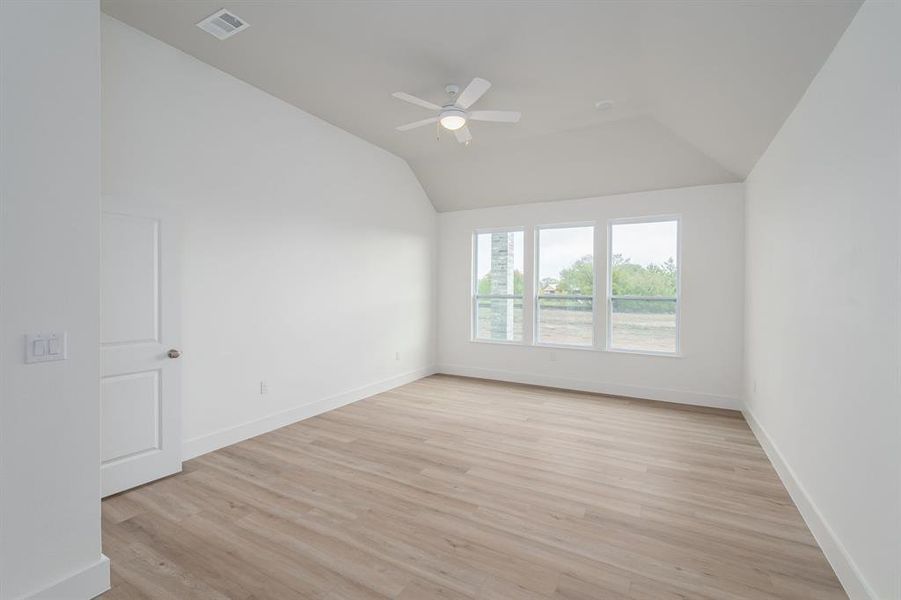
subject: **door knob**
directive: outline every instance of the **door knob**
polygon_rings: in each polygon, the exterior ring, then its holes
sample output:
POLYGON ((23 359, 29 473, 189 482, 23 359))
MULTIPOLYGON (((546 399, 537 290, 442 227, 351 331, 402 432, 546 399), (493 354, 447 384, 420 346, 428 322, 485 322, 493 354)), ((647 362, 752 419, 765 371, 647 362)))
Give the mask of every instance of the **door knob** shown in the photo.
POLYGON ((171 349, 167 352, 167 356, 172 359, 175 359, 180 357, 181 353, 179 350, 175 349, 171 349))

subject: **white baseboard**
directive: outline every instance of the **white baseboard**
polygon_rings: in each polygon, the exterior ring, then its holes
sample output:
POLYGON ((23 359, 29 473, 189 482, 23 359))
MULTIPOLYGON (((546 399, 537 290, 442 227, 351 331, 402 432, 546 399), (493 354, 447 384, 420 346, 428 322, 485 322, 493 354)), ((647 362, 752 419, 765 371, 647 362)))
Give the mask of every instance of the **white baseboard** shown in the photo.
POLYGON ((529 373, 455 365, 443 364, 437 367, 437 372, 447 374, 566 389, 578 391, 670 402, 681 404, 736 410, 742 409, 738 398, 704 393, 618 384, 601 383, 529 373))
POLYGON ((27 596, 28 600, 88 600, 96 597, 110 589, 110 569, 109 560, 105 555, 101 554, 99 559, 87 567, 34 594, 27 596))
POLYGON ((184 441, 182 448, 183 460, 187 460, 250 438, 323 413, 371 396, 417 380, 435 373, 434 367, 425 367, 365 386, 264 417, 251 422, 219 430, 215 432, 184 441))
POLYGON ((877 596, 858 568, 848 552, 826 520, 772 439, 751 411, 745 406, 742 410, 744 417, 773 466, 803 518, 851 600, 877 600, 877 596))

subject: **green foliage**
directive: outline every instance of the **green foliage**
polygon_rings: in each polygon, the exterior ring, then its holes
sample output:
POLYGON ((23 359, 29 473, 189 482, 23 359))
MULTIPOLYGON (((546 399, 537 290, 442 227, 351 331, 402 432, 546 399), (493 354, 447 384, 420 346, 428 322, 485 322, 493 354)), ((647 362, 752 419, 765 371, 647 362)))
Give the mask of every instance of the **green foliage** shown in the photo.
POLYGON ((672 258, 667 259, 662 265, 649 264, 647 267, 630 263, 619 254, 613 256, 613 263, 611 276, 612 292, 614 296, 621 295, 654 296, 672 297, 676 295, 676 265, 672 258))
MULTIPOLYGON (((649 264, 645 266, 633 264, 619 255, 614 255, 611 276, 611 284, 613 296, 649 296, 676 297, 676 283, 677 271, 674 259, 669 257, 662 265, 649 264)), ((614 300, 614 309, 617 312, 648 313, 665 313, 672 314, 675 309, 675 303, 670 301, 614 300)))
POLYGON ((594 273, 593 266, 593 256, 587 255, 575 261, 570 267, 562 269, 560 273, 560 278, 557 288, 557 293, 569 295, 582 295, 591 296, 593 293, 594 273))
MULTIPOLYGON (((491 288, 491 271, 479 279, 477 293, 480 295, 489 295, 494 293, 491 288)), ((503 293, 519 295, 524 293, 524 286, 523 273, 518 270, 514 270, 513 278, 514 288, 513 292, 507 291, 503 293)))

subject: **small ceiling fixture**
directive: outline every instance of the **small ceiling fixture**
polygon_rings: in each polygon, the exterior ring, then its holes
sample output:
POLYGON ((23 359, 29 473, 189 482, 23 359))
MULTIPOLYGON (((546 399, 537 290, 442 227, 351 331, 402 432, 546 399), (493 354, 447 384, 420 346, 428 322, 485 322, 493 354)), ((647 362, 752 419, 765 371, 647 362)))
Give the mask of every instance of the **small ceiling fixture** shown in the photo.
POLYGON ((594 103, 597 110, 603 111, 612 109, 616 103, 612 100, 601 100, 594 103))
POLYGON ((446 129, 454 132, 457 139, 460 143, 469 144, 472 139, 467 123, 471 120, 478 121, 517 123, 522 115, 517 111, 499 111, 495 110, 473 111, 466 112, 490 87, 491 83, 486 80, 476 77, 461 93, 459 86, 452 84, 446 86, 445 90, 449 97, 449 102, 443 106, 435 104, 403 92, 396 92, 392 95, 397 98, 424 108, 439 112, 436 116, 397 127, 397 131, 405 131, 437 122, 446 129))
POLYGON ((197 23, 197 26, 220 40, 228 38, 249 27, 249 24, 226 9, 222 9, 197 23))
POLYGON ((467 120, 465 111, 459 109, 454 107, 453 107, 442 110, 439 120, 440 124, 445 128, 452 131, 458 130, 465 125, 467 120))

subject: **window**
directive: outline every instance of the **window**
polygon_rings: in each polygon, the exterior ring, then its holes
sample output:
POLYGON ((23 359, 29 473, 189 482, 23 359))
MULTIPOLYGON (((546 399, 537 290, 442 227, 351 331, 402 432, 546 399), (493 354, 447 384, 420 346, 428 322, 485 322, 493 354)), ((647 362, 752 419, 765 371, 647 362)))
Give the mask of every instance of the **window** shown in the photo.
POLYGON ((523 342, 523 246, 524 234, 522 230, 475 233, 474 240, 473 324, 473 339, 507 342, 523 342))
POLYGON ((676 353, 679 348, 678 325, 679 306, 678 223, 677 219, 658 219, 654 220, 612 222, 609 229, 608 349, 645 352, 676 353))
POLYGON ((594 226, 589 226, 539 228, 537 237, 538 265, 536 288, 537 306, 536 337, 537 343, 588 346, 592 346, 594 325, 593 312, 594 282, 594 226))

